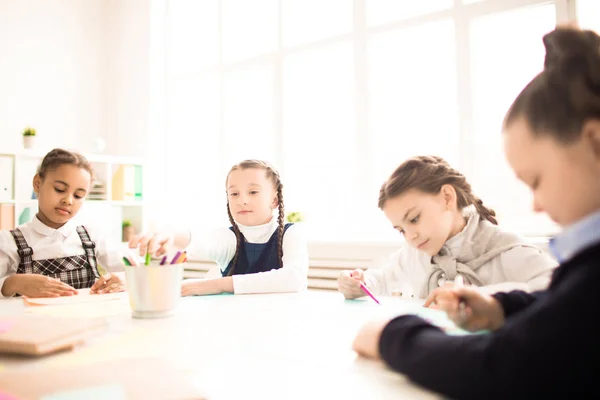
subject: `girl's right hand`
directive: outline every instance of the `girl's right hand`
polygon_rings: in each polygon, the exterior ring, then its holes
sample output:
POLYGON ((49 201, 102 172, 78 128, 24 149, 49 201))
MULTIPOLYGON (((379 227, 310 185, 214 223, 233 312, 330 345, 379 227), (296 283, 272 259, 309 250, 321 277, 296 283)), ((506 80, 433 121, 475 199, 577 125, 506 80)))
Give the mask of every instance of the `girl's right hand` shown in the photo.
POLYGON ((346 299, 353 299, 365 296, 365 294, 362 290, 360 286, 361 283, 364 283, 364 271, 360 269, 356 269, 352 271, 346 270, 341 272, 338 278, 338 290, 343 294, 346 299))
POLYGON ((156 233, 158 234, 146 233, 145 234, 135 235, 129 240, 129 248, 134 249, 139 246, 139 252, 140 256, 144 256, 148 253, 158 257, 168 253, 173 242, 173 235, 156 233))
POLYGON ((5 286, 7 282, 14 292, 24 296, 35 298, 36 297, 56 297, 77 295, 78 291, 74 288, 60 281, 60 280, 39 274, 16 274, 11 276, 5 281, 5 286))
POLYGON ((484 294, 474 287, 466 287, 446 286, 434 290, 425 301, 424 306, 445 311, 450 319, 458 326, 466 330, 473 332, 483 330, 487 330, 494 331, 500 328, 504 323, 504 311, 500 303, 492 296, 484 294))

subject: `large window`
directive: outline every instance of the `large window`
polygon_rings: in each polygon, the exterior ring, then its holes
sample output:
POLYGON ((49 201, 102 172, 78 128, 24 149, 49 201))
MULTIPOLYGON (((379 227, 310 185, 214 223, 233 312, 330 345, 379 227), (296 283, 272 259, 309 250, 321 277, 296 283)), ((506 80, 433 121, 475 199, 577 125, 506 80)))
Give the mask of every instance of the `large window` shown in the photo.
POLYGON ((580 27, 586 29, 591 29, 600 32, 600 1, 596 0, 577 0, 576 7, 577 19, 580 27))
POLYGON ((471 20, 469 40, 472 95, 472 137, 471 157, 474 167, 469 176, 474 190, 486 203, 497 211, 500 221, 521 232, 534 233, 542 233, 551 232, 554 228, 548 217, 542 214, 531 215, 532 199, 529 189, 516 179, 504 158, 502 147, 501 127, 505 112, 522 89, 543 68, 544 48, 541 39, 543 34, 553 29, 556 24, 556 9, 554 4, 543 4, 475 17, 471 20))
POLYGON ((164 3, 166 75, 165 127, 166 179, 163 204, 173 206, 174 219, 209 226, 226 223, 224 185, 226 172, 235 163, 248 158, 262 158, 274 164, 283 175, 286 211, 302 211, 313 240, 337 241, 397 240, 397 236, 376 207, 379 186, 400 162, 411 156, 428 153, 442 156, 466 174, 478 195, 498 212, 502 224, 525 234, 547 234, 554 228, 548 219, 531 213, 531 196, 512 174, 503 157, 500 132, 503 115, 519 90, 543 68, 542 35, 554 28, 556 21, 573 20, 570 9, 579 11, 582 25, 599 25, 590 15, 598 15, 598 1, 472 0, 154 0, 164 3))

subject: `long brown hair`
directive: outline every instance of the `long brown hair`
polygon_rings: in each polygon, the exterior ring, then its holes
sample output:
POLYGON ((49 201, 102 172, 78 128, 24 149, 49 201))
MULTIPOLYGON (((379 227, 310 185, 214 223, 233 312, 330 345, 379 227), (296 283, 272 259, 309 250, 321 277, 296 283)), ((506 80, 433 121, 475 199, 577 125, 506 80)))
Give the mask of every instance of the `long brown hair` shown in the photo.
POLYGON ((84 156, 78 153, 69 151, 59 148, 55 148, 46 154, 37 170, 37 174, 43 181, 48 172, 61 166, 62 165, 73 165, 88 171, 92 179, 93 179, 94 174, 92 166, 84 156))
MULTIPOLYGON (((244 160, 231 168, 227 176, 227 180, 230 173, 235 170, 242 170, 254 168, 265 170, 267 179, 271 180, 276 191, 278 206, 278 241, 277 245, 279 261, 281 268, 283 265, 282 257, 283 257, 282 243, 284 231, 284 215, 283 188, 279 173, 267 162, 259 160, 244 160)), ((227 211, 229 219, 236 237, 236 249, 232 264, 228 274, 230 277, 234 273, 237 263, 243 237, 234 219, 231 214, 229 207, 229 199, 227 196, 227 211)))
POLYGON ((378 204, 379 208, 383 209, 387 200, 398 196, 411 189, 416 189, 428 194, 438 194, 443 185, 449 184, 455 189, 457 197, 457 208, 462 209, 473 204, 481 217, 496 225, 498 224, 495 211, 483 205, 483 201, 472 193, 471 185, 467 182, 464 175, 450 166, 443 158, 435 156, 417 156, 407 160, 399 166, 381 187, 378 204))
POLYGON ((504 122, 505 128, 518 119, 524 118, 535 136, 550 136, 559 142, 566 144, 575 140, 580 136, 584 123, 591 119, 600 119, 600 36, 592 31, 568 27, 561 27, 543 36, 543 42, 546 50, 544 70, 533 79, 519 94, 507 112, 504 122))

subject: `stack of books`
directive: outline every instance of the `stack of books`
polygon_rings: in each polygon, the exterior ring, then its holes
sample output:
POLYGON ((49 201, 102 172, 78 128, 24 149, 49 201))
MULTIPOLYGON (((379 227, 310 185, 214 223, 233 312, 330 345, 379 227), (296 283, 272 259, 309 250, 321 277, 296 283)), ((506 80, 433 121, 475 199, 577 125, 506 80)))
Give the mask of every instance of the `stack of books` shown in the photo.
POLYGON ((98 180, 94 180, 92 183, 92 187, 88 196, 89 201, 90 200, 107 200, 106 192, 106 188, 104 182, 98 180))

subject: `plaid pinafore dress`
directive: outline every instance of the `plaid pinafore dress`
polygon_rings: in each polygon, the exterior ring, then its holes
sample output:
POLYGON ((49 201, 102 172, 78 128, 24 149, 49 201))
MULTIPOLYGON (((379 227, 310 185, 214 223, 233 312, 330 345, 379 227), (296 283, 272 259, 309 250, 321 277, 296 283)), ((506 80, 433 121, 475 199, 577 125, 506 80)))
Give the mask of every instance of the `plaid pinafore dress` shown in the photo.
POLYGON ((20 258, 17 274, 29 273, 40 274, 58 279, 76 289, 90 288, 99 276, 95 252, 95 243, 91 240, 87 231, 83 226, 77 226, 76 230, 79 236, 85 251, 85 255, 77 255, 52 259, 38 260, 32 260, 33 250, 26 241, 22 233, 18 228, 10 231, 17 245, 17 251, 20 258))

